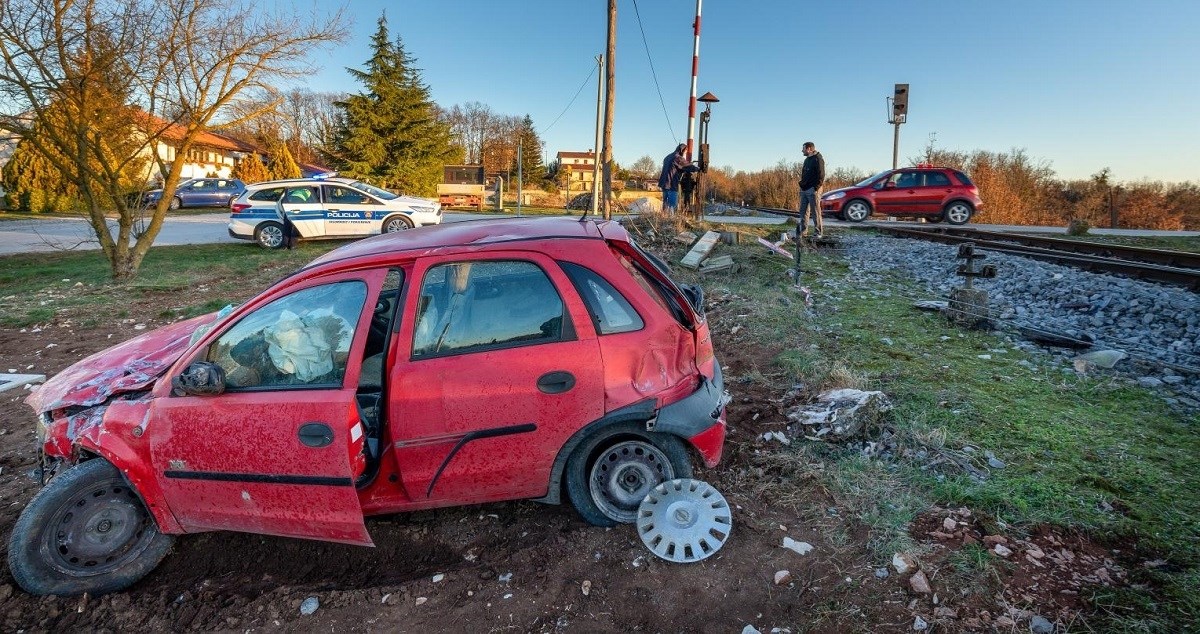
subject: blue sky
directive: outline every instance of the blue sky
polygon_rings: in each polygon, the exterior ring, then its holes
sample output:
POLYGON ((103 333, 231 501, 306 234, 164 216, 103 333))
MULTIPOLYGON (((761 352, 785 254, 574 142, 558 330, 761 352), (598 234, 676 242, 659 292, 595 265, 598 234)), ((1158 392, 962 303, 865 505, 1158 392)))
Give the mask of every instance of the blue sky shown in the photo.
MULTIPOLYGON (((873 171, 891 166, 892 137, 883 102, 895 83, 911 84, 910 121, 901 128, 901 162, 918 154, 934 134, 936 147, 959 150, 1024 148, 1031 157, 1048 161, 1061 178, 1084 178, 1108 166, 1117 179, 1200 180, 1200 0, 1121 2, 1105 0, 882 1, 704 0, 698 92, 716 93, 710 136, 714 164, 752 171, 801 157, 799 145, 813 139, 830 165, 873 171)), ((595 75, 558 122, 546 129, 569 103, 605 49, 606 0, 463 0, 417 1, 351 0, 352 36, 345 44, 313 57, 319 70, 310 87, 316 90, 358 91, 344 67, 362 67, 377 18, 386 7, 390 27, 417 59, 436 102, 444 106, 480 100, 502 114, 532 115, 551 157, 559 150, 588 150, 594 145, 595 75)), ((614 154, 625 165, 646 154, 660 160, 686 135, 695 0, 639 0, 637 5, 668 115, 660 103, 632 0, 619 0, 614 154)))

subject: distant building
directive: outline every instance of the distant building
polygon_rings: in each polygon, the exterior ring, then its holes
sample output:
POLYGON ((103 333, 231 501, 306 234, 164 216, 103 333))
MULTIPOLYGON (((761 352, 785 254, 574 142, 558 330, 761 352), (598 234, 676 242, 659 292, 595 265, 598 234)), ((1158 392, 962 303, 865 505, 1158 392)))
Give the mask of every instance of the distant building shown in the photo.
POLYGON ((591 192, 593 184, 593 172, 596 161, 596 155, 593 151, 585 152, 561 151, 556 154, 559 165, 559 170, 567 170, 567 191, 591 192))

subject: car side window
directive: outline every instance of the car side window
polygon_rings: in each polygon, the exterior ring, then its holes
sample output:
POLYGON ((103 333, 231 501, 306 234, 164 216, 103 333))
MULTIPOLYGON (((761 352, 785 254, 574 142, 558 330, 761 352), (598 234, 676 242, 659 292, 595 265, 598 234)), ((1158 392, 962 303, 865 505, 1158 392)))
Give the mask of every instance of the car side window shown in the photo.
POLYGON ((275 202, 281 198, 286 190, 284 187, 276 187, 274 188, 268 188, 257 191, 249 196, 250 200, 275 202))
POLYGON ((201 190, 209 188, 210 181, 200 180, 194 181, 191 186, 191 189, 196 190, 201 190))
POLYGON ((599 274, 587 268, 573 263, 559 262, 584 301, 599 335, 637 331, 643 327, 644 323, 640 316, 624 296, 599 274))
POLYGON ((300 204, 309 203, 316 203, 320 201, 316 188, 310 187, 296 187, 288 189, 284 197, 283 202, 300 204))
POLYGON ((930 172, 926 174, 926 186, 941 187, 947 187, 951 185, 949 178, 944 173, 938 172, 930 172))
POLYGON ((416 359, 566 340, 570 332, 561 297, 544 271, 534 263, 526 261, 475 261, 437 265, 427 270, 420 290, 411 357, 416 359))
POLYGON ((922 183, 921 174, 916 172, 901 172, 895 186, 899 188, 906 188, 919 187, 922 183))
POLYGON ((245 316, 210 345, 205 360, 218 364, 225 370, 227 388, 232 389, 258 389, 295 386, 312 387, 340 387, 346 371, 349 352, 358 320, 366 300, 368 286, 360 281, 347 281, 304 289, 278 299, 245 316))
POLYGON ((326 200, 331 203, 348 204, 367 204, 371 202, 366 195, 351 189, 343 187, 325 185, 326 200))

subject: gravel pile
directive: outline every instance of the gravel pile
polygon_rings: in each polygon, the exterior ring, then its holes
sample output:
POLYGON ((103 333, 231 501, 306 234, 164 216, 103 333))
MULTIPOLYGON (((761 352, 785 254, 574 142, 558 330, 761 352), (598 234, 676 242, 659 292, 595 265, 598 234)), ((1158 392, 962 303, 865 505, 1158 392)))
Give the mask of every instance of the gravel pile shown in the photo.
MULTIPOLYGON (((1022 349, 1046 351, 1068 367, 1080 353, 1064 349, 1040 346, 1021 339, 1018 326, 1063 334, 1075 339, 1094 340, 1091 350, 1120 350, 1129 356, 1112 369, 1148 387, 1163 387, 1177 393, 1168 400, 1195 408, 1200 404, 1200 295, 1185 289, 1092 272, 1011 255, 989 252, 983 263, 997 266, 997 278, 989 280, 976 279, 975 285, 989 292, 991 320, 1022 349)), ((956 259, 957 247, 921 241, 880 236, 850 235, 845 240, 847 259, 856 272, 872 276, 891 271, 907 273, 924 283, 929 291, 944 299, 965 281, 955 271, 963 261, 956 259)))

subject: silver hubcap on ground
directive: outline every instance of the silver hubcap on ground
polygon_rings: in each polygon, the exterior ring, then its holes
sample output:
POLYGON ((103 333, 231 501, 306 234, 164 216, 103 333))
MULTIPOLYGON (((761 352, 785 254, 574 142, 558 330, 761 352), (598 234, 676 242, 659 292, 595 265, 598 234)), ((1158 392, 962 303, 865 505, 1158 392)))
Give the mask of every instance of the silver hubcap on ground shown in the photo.
POLYGON ((639 506, 637 521, 638 533, 643 542, 655 555, 672 562, 695 562, 709 557, 722 547, 731 532, 731 513, 728 504, 722 495, 707 483, 690 479, 678 479, 662 483, 653 489, 639 506))
POLYGON ((592 467, 589 479, 589 490, 593 501, 605 516, 622 523, 630 523, 636 520, 638 506, 648 493, 658 484, 674 478, 673 468, 664 453, 652 444, 641 441, 627 441, 616 444, 604 451, 596 460, 592 467))
POLYGON ((155 531, 140 501, 131 489, 121 484, 103 483, 77 493, 54 517, 46 543, 53 566, 63 573, 74 576, 92 576, 106 573, 121 567, 138 557, 154 539, 155 531))
POLYGON ((259 241, 262 246, 269 248, 276 248, 282 244, 283 240, 282 228, 272 225, 261 228, 259 232, 259 241))
POLYGON ((849 204, 846 209, 845 214, 849 220, 858 222, 864 220, 869 214, 869 209, 865 203, 855 201, 849 204))
POLYGON ((967 205, 960 203, 956 203, 947 208, 946 212, 946 216, 949 221, 953 223, 965 223, 970 217, 970 209, 967 205))

